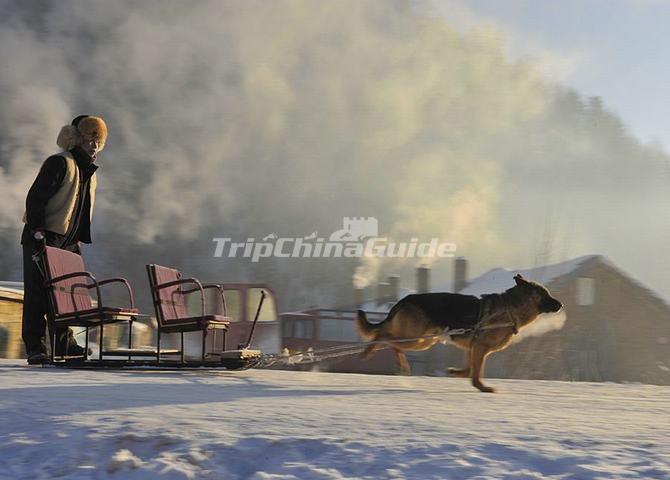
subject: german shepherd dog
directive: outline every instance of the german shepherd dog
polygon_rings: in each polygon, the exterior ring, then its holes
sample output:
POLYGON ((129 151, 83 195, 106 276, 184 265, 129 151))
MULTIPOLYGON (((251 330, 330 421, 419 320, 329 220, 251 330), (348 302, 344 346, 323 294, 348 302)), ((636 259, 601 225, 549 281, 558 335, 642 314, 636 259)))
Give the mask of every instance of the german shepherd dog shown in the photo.
POLYGON ((540 314, 558 312, 563 308, 562 303, 553 297, 545 287, 537 283, 525 280, 520 274, 513 277, 516 285, 501 294, 487 294, 480 297, 449 293, 433 293, 409 295, 395 304, 384 321, 374 325, 368 322, 364 311, 358 310, 356 326, 359 336, 364 340, 378 342, 370 344, 361 355, 363 359, 369 358, 386 343, 391 345, 397 358, 401 374, 410 375, 410 368, 405 351, 426 351, 440 341, 444 341, 443 335, 446 329, 458 329, 449 338, 449 342, 466 351, 466 364, 464 368, 449 368, 448 372, 456 377, 471 378, 473 386, 483 392, 494 392, 493 388, 484 385, 481 380, 486 357, 491 353, 506 348, 519 330, 534 321, 540 314))

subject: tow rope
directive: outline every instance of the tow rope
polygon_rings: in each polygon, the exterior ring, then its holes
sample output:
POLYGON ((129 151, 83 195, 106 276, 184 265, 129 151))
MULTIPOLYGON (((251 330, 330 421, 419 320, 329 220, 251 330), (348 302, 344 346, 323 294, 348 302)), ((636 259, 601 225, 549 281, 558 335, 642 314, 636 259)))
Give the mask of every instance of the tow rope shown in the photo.
POLYGON ((438 338, 440 342, 449 342, 452 336, 459 336, 466 335, 472 332, 476 334, 481 331, 512 327, 515 334, 518 332, 516 324, 513 320, 505 323, 480 326, 482 320, 471 328, 446 329, 438 334, 406 339, 390 339, 348 344, 318 349, 309 348, 305 350, 291 353, 286 349, 280 354, 262 354, 256 362, 247 368, 267 368, 278 365, 292 366, 314 364, 325 360, 353 355, 361 353, 370 345, 379 344, 386 344, 378 350, 390 348, 392 344, 405 343, 438 338))

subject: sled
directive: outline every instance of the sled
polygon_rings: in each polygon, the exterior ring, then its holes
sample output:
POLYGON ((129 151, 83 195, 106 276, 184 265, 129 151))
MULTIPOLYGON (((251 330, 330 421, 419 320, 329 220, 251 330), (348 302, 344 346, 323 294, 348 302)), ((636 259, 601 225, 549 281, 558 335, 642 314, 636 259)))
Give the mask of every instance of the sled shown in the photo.
POLYGON ((126 279, 119 277, 97 280, 93 274, 86 270, 81 255, 47 245, 35 259, 44 278, 49 302, 47 317, 51 351, 49 365, 85 368, 163 367, 168 368, 200 367, 233 369, 248 368, 254 365, 261 356, 261 352, 242 347, 235 350, 225 351, 225 336, 231 319, 225 315, 226 307, 222 287, 217 284, 203 284, 195 278, 182 278, 180 271, 157 265, 147 265, 151 293, 156 313, 157 346, 133 346, 133 322, 151 323, 150 316, 139 312, 135 305, 133 290, 126 279), (56 356, 57 328, 83 327, 85 331, 84 356, 69 356, 67 350, 56 356), (184 332, 202 331, 202 352, 198 360, 186 359, 184 352, 184 332), (127 346, 106 347, 105 336, 105 326, 127 323, 127 346), (108 303, 103 295, 103 287, 115 283, 123 285, 128 295, 128 305, 120 306, 108 303), (219 290, 224 315, 206 314, 204 291, 211 288, 219 290), (186 296, 195 293, 200 293, 200 315, 189 315, 186 308, 186 296), (161 348, 161 336, 168 333, 179 333, 181 340, 180 348, 161 348), (93 358, 89 354, 89 331, 92 327, 98 329, 98 352, 93 358), (212 344, 216 345, 216 333, 221 332, 222 339, 221 348, 207 353, 205 348, 207 336, 211 331, 214 337, 212 344), (89 293, 95 289, 95 300, 89 293))

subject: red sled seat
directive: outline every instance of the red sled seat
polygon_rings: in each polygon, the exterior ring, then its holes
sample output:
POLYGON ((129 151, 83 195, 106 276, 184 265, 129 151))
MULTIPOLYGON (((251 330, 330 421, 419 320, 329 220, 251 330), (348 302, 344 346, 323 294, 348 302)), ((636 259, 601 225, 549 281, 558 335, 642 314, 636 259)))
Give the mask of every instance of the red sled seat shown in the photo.
POLYGON ((98 281, 90 272, 86 271, 82 257, 78 254, 46 245, 40 257, 41 267, 49 299, 48 319, 50 327, 51 357, 52 363, 55 357, 56 327, 82 326, 86 328, 86 342, 84 358, 88 356, 89 327, 99 327, 99 359, 102 360, 104 340, 104 325, 112 323, 129 322, 129 333, 128 346, 132 348, 132 323, 139 312, 135 307, 132 289, 126 279, 118 277, 98 281), (111 306, 104 303, 101 287, 118 282, 125 286, 129 299, 129 306, 125 307, 111 306), (95 289, 97 303, 95 306, 89 292, 95 289))
POLYGON ((202 331, 202 350, 201 361, 205 363, 205 350, 208 331, 213 330, 213 336, 220 329, 223 333, 223 346, 219 354, 225 349, 225 335, 231 320, 226 314, 227 310, 223 287, 218 284, 203 284, 196 278, 183 278, 179 271, 171 268, 154 264, 146 265, 158 326, 157 338, 158 362, 160 362, 161 342, 161 333, 180 333, 181 339, 181 347, 179 351, 182 363, 184 363, 184 332, 197 331, 202 331), (206 314, 205 305, 206 307, 204 289, 218 289, 224 315, 206 314), (196 292, 200 294, 200 315, 194 316, 188 313, 186 301, 188 295, 196 292), (188 285, 193 288, 184 289, 188 285))

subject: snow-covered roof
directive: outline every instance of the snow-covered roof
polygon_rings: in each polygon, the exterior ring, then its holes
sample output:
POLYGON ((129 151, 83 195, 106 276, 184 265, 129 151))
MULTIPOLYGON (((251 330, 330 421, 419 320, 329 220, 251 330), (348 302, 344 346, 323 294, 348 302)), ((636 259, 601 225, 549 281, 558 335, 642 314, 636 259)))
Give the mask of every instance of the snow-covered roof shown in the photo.
MULTIPOLYGON (((369 301, 364 303, 358 308, 367 312, 388 312, 397 301, 385 302, 380 304, 373 300, 374 301, 369 301)), ((399 298, 402 298, 407 295, 403 295, 399 298)))
POLYGON ((304 311, 288 311, 286 312, 282 312, 278 315, 285 315, 298 316, 311 317, 312 315, 311 313, 304 311))
POLYGON ((22 299, 24 294, 23 282, 0 281, 0 296, 2 297, 16 299, 22 299))
POLYGON ((598 255, 586 255, 556 264, 521 270, 500 268, 496 268, 489 271, 474 279, 463 289, 458 293, 473 295, 481 295, 487 293, 498 293, 514 286, 513 276, 519 273, 526 279, 544 284, 548 284, 560 277, 570 274, 586 263, 597 258, 603 258, 598 255))

